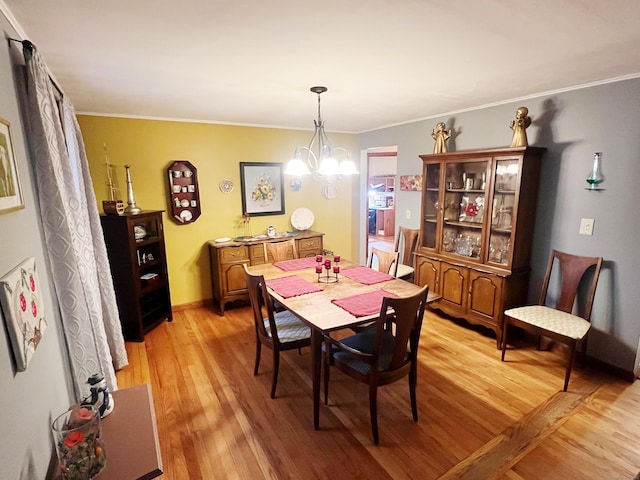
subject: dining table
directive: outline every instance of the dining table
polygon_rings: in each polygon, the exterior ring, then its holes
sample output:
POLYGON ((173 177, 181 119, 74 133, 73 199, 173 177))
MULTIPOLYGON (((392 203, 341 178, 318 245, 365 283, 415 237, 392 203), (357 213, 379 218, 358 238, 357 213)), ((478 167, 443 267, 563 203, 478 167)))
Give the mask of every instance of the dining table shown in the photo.
MULTIPOLYGON (((420 286, 363 266, 351 261, 331 255, 324 256, 319 263, 320 258, 297 259, 269 264, 248 266, 250 273, 263 275, 271 297, 311 328, 311 361, 314 428, 319 429, 319 417, 322 345, 324 336, 332 332, 374 321, 379 315, 383 296, 406 296, 414 294, 420 290, 420 286)), ((429 291, 427 303, 431 303, 441 297, 429 291)))

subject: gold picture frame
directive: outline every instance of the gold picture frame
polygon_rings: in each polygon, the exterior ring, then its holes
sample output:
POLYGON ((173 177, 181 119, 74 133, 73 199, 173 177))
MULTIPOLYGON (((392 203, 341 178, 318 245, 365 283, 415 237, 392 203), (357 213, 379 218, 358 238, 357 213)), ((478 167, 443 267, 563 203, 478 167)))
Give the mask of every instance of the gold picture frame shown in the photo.
POLYGON ((10 123, 0 117, 0 214, 9 212, 24 208, 24 203, 22 193, 13 147, 10 131, 10 123))

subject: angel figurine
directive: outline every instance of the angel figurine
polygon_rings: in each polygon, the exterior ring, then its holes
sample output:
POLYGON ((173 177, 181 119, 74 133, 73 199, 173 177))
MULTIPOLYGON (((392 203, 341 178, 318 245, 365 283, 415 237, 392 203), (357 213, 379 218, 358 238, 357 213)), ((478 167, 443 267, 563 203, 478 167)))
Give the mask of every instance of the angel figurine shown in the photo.
POLYGON ((438 122, 436 128, 437 129, 432 130, 432 136, 435 141, 434 149, 433 153, 443 153, 447 151, 446 145, 446 141, 451 135, 451 129, 445 130, 445 122, 438 122))
POLYGON ((528 145, 526 130, 531 124, 531 119, 528 115, 528 109, 525 107, 519 107, 516 111, 516 119, 512 121, 509 125, 513 132, 511 147, 526 146, 528 145))

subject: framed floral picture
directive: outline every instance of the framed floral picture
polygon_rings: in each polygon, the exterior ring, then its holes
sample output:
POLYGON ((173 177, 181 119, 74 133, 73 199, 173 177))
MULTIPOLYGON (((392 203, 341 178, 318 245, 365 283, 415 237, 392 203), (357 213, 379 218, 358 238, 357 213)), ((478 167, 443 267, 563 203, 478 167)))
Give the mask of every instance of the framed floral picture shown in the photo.
POLYGON ((422 175, 400 175, 400 189, 403 191, 422 191, 422 175))
POLYGON ((241 188, 243 215, 256 216, 275 215, 284 214, 285 210, 283 172, 283 163, 255 162, 240 162, 241 188))
POLYGON ((0 117, 0 213, 5 213, 19 209, 24 208, 22 193, 15 159, 10 131, 10 123, 0 117))
POLYGON ((2 312, 11 340, 17 371, 25 371, 36 350, 47 327, 47 323, 44 317, 40 284, 36 270, 35 258, 29 257, 15 268, 0 279, 0 302, 2 306, 2 312))

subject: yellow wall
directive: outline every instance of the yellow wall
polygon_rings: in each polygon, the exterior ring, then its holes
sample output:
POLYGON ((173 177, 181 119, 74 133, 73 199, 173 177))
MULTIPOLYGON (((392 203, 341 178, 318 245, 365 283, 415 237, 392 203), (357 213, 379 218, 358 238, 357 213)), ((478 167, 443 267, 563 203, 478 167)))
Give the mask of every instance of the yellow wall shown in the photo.
MULTIPOLYGON (((142 210, 164 210, 165 235, 172 302, 174 306, 212 298, 207 241, 217 238, 244 235, 240 222, 242 212, 239 162, 287 162, 296 146, 307 144, 313 134, 308 131, 120 118, 79 115, 78 120, 82 131, 99 208, 102 212, 102 200, 108 199, 104 144, 115 173, 121 199, 126 202, 125 164, 129 163, 136 203, 142 210), (180 226, 166 213, 170 211, 168 191, 167 168, 174 160, 188 160, 197 168, 202 214, 196 222, 180 226), (224 179, 232 180, 235 188, 230 194, 223 194, 217 185, 224 179)), ((298 207, 308 207, 314 212, 315 222, 311 229, 325 233, 324 246, 348 258, 355 258, 357 177, 335 182, 337 196, 331 201, 323 196, 324 184, 305 176, 301 191, 293 192, 289 186, 290 177, 285 176, 285 214, 251 218, 252 234, 265 233, 267 226, 272 225, 279 231, 292 230, 290 215, 298 207)), ((356 135, 330 134, 332 144, 346 147, 357 161, 356 135)))

